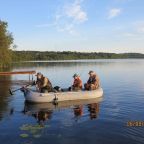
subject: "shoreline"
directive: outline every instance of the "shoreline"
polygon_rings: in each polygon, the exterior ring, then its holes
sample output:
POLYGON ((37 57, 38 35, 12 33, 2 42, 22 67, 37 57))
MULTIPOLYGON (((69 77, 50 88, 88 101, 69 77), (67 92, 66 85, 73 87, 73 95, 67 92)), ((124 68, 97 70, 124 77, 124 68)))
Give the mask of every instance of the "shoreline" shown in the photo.
POLYGON ((118 58, 120 59, 116 58, 114 59, 80 59, 66 60, 35 60, 25 61, 11 62, 14 63, 27 63, 27 62, 31 63, 35 63, 40 62, 38 63, 48 62, 52 63, 59 62, 100 62, 103 61, 101 62, 106 61, 112 61, 117 60, 115 61, 120 61, 129 60, 127 61, 131 60, 129 61, 134 60, 144 60, 144 58, 118 58))

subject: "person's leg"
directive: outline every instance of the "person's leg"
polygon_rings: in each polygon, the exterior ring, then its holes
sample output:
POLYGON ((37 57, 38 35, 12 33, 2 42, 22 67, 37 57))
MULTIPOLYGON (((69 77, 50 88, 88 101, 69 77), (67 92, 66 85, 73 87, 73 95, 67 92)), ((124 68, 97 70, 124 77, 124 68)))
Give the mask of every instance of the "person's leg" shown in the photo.
POLYGON ((100 86, 100 84, 98 82, 95 87, 96 87, 97 90, 100 86))
POLYGON ((48 90, 46 88, 42 88, 41 91, 41 93, 48 93, 48 90))
POLYGON ((73 87, 73 91, 79 91, 82 90, 78 87, 73 87))
POLYGON ((56 92, 54 93, 58 92, 52 87, 48 87, 46 88, 48 92, 56 92))
POLYGON ((93 84, 90 85, 90 90, 96 90, 96 86, 93 84))
POLYGON ((62 91, 60 90, 62 89, 58 86, 56 86, 52 89, 58 92, 62 91))
POLYGON ((72 87, 70 87, 69 86, 68 91, 72 91, 72 87))
POLYGON ((84 86, 85 90, 89 90, 90 89, 89 84, 85 83, 87 84, 84 84, 84 86))

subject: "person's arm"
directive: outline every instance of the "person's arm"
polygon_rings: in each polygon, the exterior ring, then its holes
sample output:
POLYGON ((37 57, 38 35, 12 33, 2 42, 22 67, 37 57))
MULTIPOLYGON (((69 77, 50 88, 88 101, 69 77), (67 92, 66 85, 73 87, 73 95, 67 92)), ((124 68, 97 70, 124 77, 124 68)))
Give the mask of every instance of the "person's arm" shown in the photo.
POLYGON ((76 80, 76 82, 75 80, 73 86, 75 87, 79 87, 81 85, 81 81, 80 80, 76 80))
POLYGON ((35 83, 35 86, 38 91, 40 91, 41 87, 40 89, 41 86, 39 85, 41 85, 39 80, 38 79, 35 83))
POLYGON ((95 83, 94 83, 96 88, 98 88, 100 85, 100 81, 98 76, 97 75, 95 79, 95 83))
POLYGON ((90 77, 87 82, 87 84, 90 84, 91 82, 90 77))
POLYGON ((100 80, 98 76, 97 79, 97 89, 100 85, 100 80))
POLYGON ((94 77, 92 84, 96 85, 97 81, 96 77, 95 79, 94 77))
POLYGON ((79 87, 82 87, 83 83, 82 85, 82 80, 79 80, 79 87))
POLYGON ((46 78, 44 78, 44 82, 42 86, 42 87, 46 87, 48 82, 48 79, 46 78))
POLYGON ((37 83, 35 86, 37 91, 40 91, 41 89, 40 84, 37 83))

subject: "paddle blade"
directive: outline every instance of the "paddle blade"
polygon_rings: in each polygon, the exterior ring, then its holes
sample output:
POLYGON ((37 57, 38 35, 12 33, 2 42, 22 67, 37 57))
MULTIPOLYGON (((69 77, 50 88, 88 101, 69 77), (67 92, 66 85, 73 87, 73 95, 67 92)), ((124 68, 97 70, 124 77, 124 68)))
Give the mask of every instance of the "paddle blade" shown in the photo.
POLYGON ((12 91, 10 90, 12 89, 9 89, 9 93, 12 95, 13 95, 12 91))

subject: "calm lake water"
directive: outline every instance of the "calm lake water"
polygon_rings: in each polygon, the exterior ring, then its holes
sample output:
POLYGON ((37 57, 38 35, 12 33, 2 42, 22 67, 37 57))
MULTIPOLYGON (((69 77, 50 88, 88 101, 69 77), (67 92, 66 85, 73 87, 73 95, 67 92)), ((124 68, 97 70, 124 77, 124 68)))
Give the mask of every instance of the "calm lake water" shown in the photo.
POLYGON ((28 75, 18 75, 10 77, 4 77, 0 76, 0 144, 38 144, 42 143, 44 144, 48 143, 59 144, 96 144, 94 143, 104 144, 108 143, 115 144, 125 144, 129 143, 134 144, 139 144, 144 143, 144 126, 136 126, 132 127, 128 126, 129 121, 140 121, 144 122, 144 60, 98 60, 82 61, 48 62, 29 62, 13 64, 11 71, 28 70, 35 70, 42 73, 49 78, 54 86, 69 87, 72 83, 72 75, 75 73, 79 73, 84 83, 88 78, 88 71, 92 70, 96 71, 100 78, 102 87, 104 91, 104 95, 102 99, 98 99, 91 101, 61 103, 56 106, 51 104, 41 104, 37 105, 25 104, 23 94, 19 91, 14 94, 16 95, 10 96, 8 90, 10 88, 15 89, 21 86, 12 82, 22 80, 28 80, 28 75))

